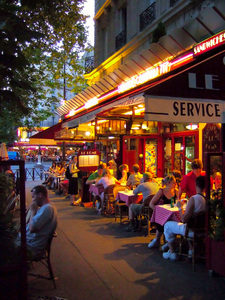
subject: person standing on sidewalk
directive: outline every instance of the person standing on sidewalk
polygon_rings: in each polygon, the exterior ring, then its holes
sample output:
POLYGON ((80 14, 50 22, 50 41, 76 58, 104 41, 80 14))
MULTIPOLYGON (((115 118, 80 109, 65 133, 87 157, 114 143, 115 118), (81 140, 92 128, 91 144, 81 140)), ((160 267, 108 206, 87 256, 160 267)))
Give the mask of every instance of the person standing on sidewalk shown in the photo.
POLYGON ((77 167, 77 156, 72 156, 71 160, 69 164, 69 167, 71 176, 69 180, 69 185, 68 192, 70 195, 70 205, 78 205, 77 203, 79 199, 76 202, 76 197, 78 194, 78 174, 79 170, 77 167))

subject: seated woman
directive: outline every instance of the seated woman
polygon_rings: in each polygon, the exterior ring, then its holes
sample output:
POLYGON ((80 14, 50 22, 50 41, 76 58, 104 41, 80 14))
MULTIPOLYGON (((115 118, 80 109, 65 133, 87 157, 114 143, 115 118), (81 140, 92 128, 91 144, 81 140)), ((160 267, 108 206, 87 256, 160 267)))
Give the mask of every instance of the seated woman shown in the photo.
POLYGON ((49 174, 48 178, 41 184, 47 184, 45 185, 51 186, 53 182, 53 180, 52 175, 53 175, 57 172, 58 168, 57 167, 56 162, 52 162, 52 165, 49 169, 50 174, 49 174))
POLYGON ((115 164, 113 160, 110 160, 108 163, 108 168, 109 172, 113 177, 114 175, 115 164))
MULTIPOLYGON (((119 185, 119 182, 115 177, 110 174, 107 168, 104 168, 102 172, 102 179, 101 177, 95 185, 98 186, 102 184, 105 190, 109 185, 112 185, 118 183, 119 185)), ((101 206, 99 202, 97 204, 97 209, 99 214, 100 214, 103 206, 104 194, 104 192, 102 192, 100 196, 101 200, 101 206)))
POLYGON ((120 166, 119 169, 121 172, 122 176, 120 180, 119 181, 121 185, 126 185, 127 183, 129 168, 127 164, 124 164, 120 166))
POLYGON ((131 189, 135 188, 139 185, 141 180, 143 176, 139 171, 140 168, 138 164, 134 164, 132 167, 132 168, 134 172, 134 173, 130 175, 127 181, 126 185, 130 187, 131 187, 131 189))
POLYGON ((60 178, 58 182, 56 178, 55 181, 55 183, 54 184, 57 189, 59 194, 63 193, 62 192, 61 186, 60 183, 64 181, 64 179, 66 168, 66 163, 64 162, 61 163, 60 161, 57 165, 57 176, 60 176, 60 178), (59 186, 57 186, 57 181, 59 184, 59 186))
MULTIPOLYGON (((155 206, 158 205, 169 204, 171 203, 171 199, 173 196, 176 200, 178 194, 178 190, 176 188, 175 190, 176 184, 176 180, 174 176, 172 175, 168 175, 164 180, 165 187, 164 188, 160 188, 159 190, 152 199, 150 203, 150 207, 154 210, 155 206)), ((157 223, 155 223, 157 228, 156 233, 156 238, 151 241, 148 245, 148 248, 156 248, 160 246, 160 239, 162 235, 164 230, 163 226, 157 223)), ((166 243, 162 248, 163 252, 164 251, 169 247, 166 243)))

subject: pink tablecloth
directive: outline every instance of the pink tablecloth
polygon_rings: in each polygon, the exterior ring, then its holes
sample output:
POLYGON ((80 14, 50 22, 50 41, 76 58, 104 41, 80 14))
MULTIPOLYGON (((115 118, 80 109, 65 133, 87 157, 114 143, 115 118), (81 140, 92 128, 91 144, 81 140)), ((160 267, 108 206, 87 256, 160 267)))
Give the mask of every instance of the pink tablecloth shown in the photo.
POLYGON ((177 207, 171 208, 169 203, 164 205, 156 205, 151 218, 151 222, 155 222, 163 226, 167 221, 175 221, 180 222, 181 220, 179 211, 177 207))
POLYGON ((142 199, 143 198, 142 194, 134 195, 132 190, 127 191, 129 192, 121 191, 118 192, 116 200, 124 201, 126 204, 128 206, 133 203, 139 203, 142 199))
POLYGON ((95 184, 91 184, 89 190, 89 192, 93 193, 97 196, 98 195, 99 197, 101 193, 104 192, 104 187, 102 185, 96 186, 95 184))

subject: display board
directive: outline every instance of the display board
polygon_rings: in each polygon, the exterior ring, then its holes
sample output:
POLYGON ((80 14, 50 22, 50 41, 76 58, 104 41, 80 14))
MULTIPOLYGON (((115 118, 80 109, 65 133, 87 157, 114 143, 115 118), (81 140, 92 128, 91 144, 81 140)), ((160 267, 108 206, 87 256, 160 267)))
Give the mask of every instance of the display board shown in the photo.
POLYGON ((96 171, 100 163, 100 155, 99 151, 95 150, 80 150, 77 156, 78 160, 77 164, 79 169, 82 171, 87 172, 96 171))

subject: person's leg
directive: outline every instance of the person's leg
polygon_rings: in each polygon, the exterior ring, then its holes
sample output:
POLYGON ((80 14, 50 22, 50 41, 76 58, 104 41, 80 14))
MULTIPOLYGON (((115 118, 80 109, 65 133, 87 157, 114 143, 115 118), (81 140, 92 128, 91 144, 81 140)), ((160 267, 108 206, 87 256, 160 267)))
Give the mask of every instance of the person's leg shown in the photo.
POLYGON ((164 226, 164 232, 165 238, 168 243, 169 248, 168 252, 164 252, 163 255, 164 258, 167 259, 174 261, 177 259, 177 253, 175 253, 174 243, 176 235, 184 235, 185 233, 186 228, 186 224, 180 223, 173 221, 168 221, 164 226))
POLYGON ((131 204, 128 209, 130 211, 128 212, 130 223, 127 229, 128 232, 133 231, 135 230, 134 215, 132 208, 134 205, 135 204, 131 204))

